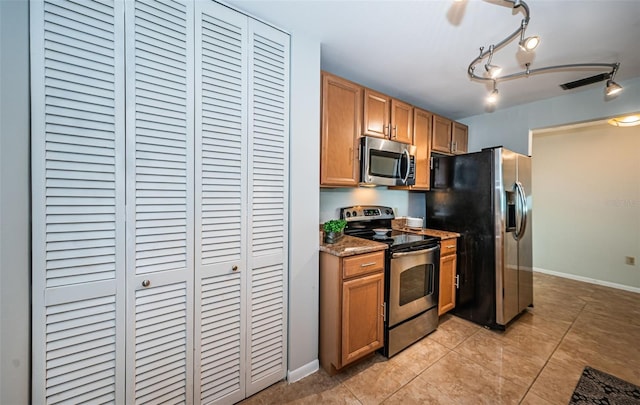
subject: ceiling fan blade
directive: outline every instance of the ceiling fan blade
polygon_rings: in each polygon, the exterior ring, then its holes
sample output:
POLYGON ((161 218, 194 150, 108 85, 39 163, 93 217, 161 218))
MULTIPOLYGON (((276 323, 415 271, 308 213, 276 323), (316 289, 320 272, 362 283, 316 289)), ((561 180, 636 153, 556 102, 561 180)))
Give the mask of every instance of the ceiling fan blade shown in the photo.
POLYGON ((597 75, 562 84, 560 85, 564 90, 568 90, 576 88, 603 81, 609 79, 611 75, 610 73, 602 73, 597 75))

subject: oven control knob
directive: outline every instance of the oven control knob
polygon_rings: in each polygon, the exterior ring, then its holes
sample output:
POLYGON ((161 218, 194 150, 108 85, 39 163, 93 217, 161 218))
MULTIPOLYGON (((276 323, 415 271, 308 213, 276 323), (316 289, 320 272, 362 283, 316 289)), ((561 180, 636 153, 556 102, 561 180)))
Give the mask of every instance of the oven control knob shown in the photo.
POLYGON ((346 214, 346 217, 350 217, 351 215, 351 213, 350 212, 346 212, 345 216, 346 214))
POLYGON ((386 209, 385 213, 386 211, 386 214, 390 215, 391 214, 391 210, 390 209, 386 209))
POLYGON ((356 211, 353 211, 352 214, 352 216, 357 216, 357 215, 356 211))

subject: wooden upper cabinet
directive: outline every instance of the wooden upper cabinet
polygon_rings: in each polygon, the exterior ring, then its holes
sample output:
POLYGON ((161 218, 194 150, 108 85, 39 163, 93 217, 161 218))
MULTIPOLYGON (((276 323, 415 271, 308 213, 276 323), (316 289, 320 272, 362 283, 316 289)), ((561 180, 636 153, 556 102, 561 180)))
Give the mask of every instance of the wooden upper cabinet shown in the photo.
POLYGON ((452 132, 452 153, 456 154, 460 154, 467 153, 468 149, 468 127, 465 125, 454 121, 452 132))
POLYGON ((413 107, 409 104, 393 99, 391 101, 391 126, 390 133, 391 139, 397 141, 409 144, 413 144, 414 141, 413 136, 413 130, 414 120, 413 107))
POLYGON ((376 92, 369 89, 364 89, 363 123, 362 132, 365 135, 383 138, 387 138, 389 133, 390 113, 391 98, 381 93, 376 92))
POLYGON ((359 180, 358 141, 361 126, 362 104, 362 88, 356 84, 323 71, 322 75, 321 142, 320 182, 321 186, 357 186, 359 180))
POLYGON ((449 154, 460 154, 467 153, 468 149, 468 126, 434 114, 433 119, 432 148, 433 151, 449 154))
POLYGON ((414 108, 413 121, 413 138, 416 149, 415 173, 416 179, 415 185, 410 188, 414 190, 428 190, 430 186, 430 163, 431 147, 432 125, 432 118, 433 114, 427 111, 416 108, 414 108))
POLYGON ((413 144, 413 107, 409 104, 403 102, 392 98, 384 94, 364 88, 363 117, 363 121, 362 134, 365 135, 389 139, 409 144, 413 144))
POLYGON ((452 121, 444 117, 433 114, 432 139, 432 150, 438 152, 447 153, 451 153, 452 121))

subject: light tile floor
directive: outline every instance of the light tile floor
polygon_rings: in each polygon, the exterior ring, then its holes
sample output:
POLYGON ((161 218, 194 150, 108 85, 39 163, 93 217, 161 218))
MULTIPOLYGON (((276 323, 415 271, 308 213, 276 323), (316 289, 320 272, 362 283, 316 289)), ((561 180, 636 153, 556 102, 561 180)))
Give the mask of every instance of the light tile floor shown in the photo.
POLYGON ((531 405, 567 404, 585 364, 640 386, 640 294, 619 290, 538 273, 534 273, 534 308, 530 308, 503 332, 491 331, 451 315, 443 316, 436 331, 389 360, 377 353, 332 377, 321 370, 293 384, 280 382, 240 403, 247 405, 266 404, 523 404, 531 405))

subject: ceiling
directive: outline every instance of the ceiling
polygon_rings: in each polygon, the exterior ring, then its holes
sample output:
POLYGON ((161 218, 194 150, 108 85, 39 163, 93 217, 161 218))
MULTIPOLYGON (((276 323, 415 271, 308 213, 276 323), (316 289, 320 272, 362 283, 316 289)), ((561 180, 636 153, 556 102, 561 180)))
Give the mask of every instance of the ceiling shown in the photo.
MULTIPOLYGON (((501 41, 519 27, 524 13, 512 8, 513 4, 499 0, 347 0, 226 0, 229 4, 292 33, 302 33, 306 36, 320 41, 322 69, 453 119, 458 119, 492 111, 485 105, 484 99, 492 87, 484 82, 471 81, 467 74, 468 65, 479 55, 480 46, 488 47, 501 41)), ((552 65, 580 63, 621 63, 615 81, 621 84, 626 79, 640 77, 640 0, 527 0, 531 17, 526 35, 540 35, 541 43, 532 55, 519 50, 515 40, 494 54, 493 63, 503 67, 503 75, 523 70, 525 61, 531 61, 531 69, 552 65)), ((498 83, 500 100, 493 110, 595 88, 602 88, 604 97, 604 82, 566 91, 560 88, 559 84, 585 78, 606 71, 584 70, 540 74, 498 83)))

